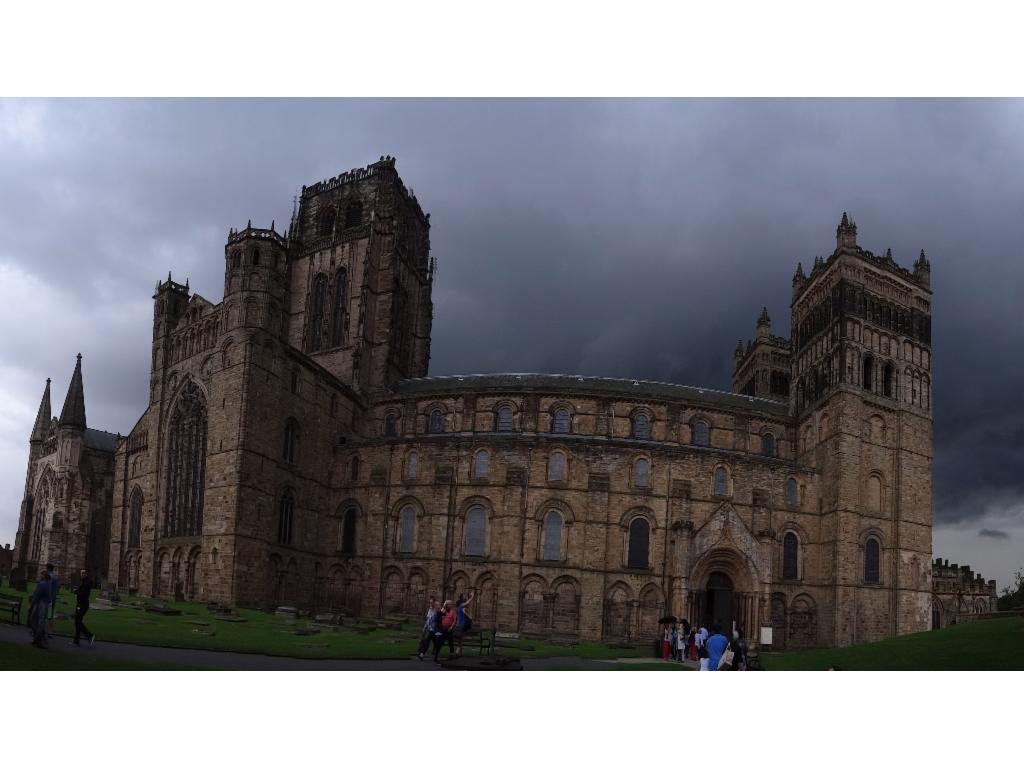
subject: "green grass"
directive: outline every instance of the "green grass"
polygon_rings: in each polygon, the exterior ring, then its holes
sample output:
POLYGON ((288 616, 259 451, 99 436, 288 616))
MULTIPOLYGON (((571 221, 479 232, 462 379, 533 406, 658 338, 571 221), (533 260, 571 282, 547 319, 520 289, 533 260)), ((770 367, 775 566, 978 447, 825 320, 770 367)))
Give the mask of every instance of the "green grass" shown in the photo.
MULTIPOLYGON (((28 643, 20 644, 0 642, 0 670, 16 670, 91 671, 130 670, 134 671, 149 670, 179 670, 187 668, 163 664, 159 666, 130 661, 108 659, 91 655, 87 652, 76 653, 39 649, 32 646, 28 643)), ((66 642, 66 640, 55 638, 53 642, 66 642)))
MULTIPOLYGON (((175 602, 141 598, 128 598, 112 610, 99 610, 94 603, 86 618, 86 624, 101 640, 145 645, 255 653, 306 658, 386 659, 408 658, 415 654, 419 639, 421 624, 413 622, 403 623, 401 630, 374 628, 366 634, 358 634, 353 627, 347 626, 310 635, 297 635, 296 631, 311 626, 307 620, 295 620, 255 610, 237 609, 236 613, 247 621, 243 624, 217 619, 202 603, 175 602), (129 604, 136 603, 141 606, 158 602, 183 611, 181 616, 168 616, 147 612, 129 604)), ((572 657, 592 659, 609 659, 646 655, 641 649, 614 648, 598 643, 585 643, 573 646, 552 644, 542 641, 524 640, 511 647, 498 649, 499 654, 522 657, 572 657)), ((74 595, 63 588, 59 593, 54 632, 62 634, 73 634, 74 595)), ((470 654, 475 652, 474 640, 467 638, 463 652, 470 654)))
POLYGON ((977 670, 1024 670, 1024 658, 1017 651, 1024 646, 1024 617, 1009 617, 964 623, 942 629, 912 634, 873 643, 838 649, 821 649, 761 654, 762 663, 766 670, 825 670, 833 666, 846 670, 908 671, 977 670))

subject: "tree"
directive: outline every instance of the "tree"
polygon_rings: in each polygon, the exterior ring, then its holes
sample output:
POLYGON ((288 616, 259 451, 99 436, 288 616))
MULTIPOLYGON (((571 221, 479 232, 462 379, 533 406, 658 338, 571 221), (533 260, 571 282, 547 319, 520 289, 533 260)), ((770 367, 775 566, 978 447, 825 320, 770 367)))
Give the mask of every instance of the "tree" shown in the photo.
POLYGON ((1013 587, 1004 587, 1002 594, 998 599, 997 604, 998 610, 1002 611, 1011 610, 1024 610, 1024 567, 1016 572, 1013 587))

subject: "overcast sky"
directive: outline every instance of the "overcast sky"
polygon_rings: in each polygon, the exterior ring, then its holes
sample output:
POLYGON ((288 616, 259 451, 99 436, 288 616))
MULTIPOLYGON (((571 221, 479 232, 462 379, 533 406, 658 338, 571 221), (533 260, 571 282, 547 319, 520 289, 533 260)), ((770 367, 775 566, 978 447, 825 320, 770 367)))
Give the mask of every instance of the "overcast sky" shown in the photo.
POLYGON ((1003 587, 1024 560, 1024 373, 1020 313, 1024 210, 1024 106, 1023 101, 637 100, 0 101, 0 543, 13 542, 24 485, 29 435, 46 377, 53 378, 53 414, 60 412, 77 351, 82 353, 89 426, 127 433, 147 403, 153 286, 169 270, 213 302, 222 298, 223 247, 229 227, 286 225, 298 188, 389 154, 432 218, 432 253, 438 258, 431 374, 537 371, 636 377, 728 389, 735 341, 752 336, 760 306, 767 305, 776 333, 787 334, 793 269, 833 250, 835 227, 844 209, 856 218, 861 246, 909 266, 922 247, 931 259, 934 296, 935 555, 970 564, 1003 587))

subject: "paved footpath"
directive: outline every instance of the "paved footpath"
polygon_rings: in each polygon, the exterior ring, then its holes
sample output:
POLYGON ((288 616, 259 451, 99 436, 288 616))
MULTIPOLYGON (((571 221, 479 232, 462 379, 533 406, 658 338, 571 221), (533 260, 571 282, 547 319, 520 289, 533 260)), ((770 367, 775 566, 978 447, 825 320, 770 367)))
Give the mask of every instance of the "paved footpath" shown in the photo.
MULTIPOLYGON (((57 635, 50 640, 49 649, 38 653, 86 654, 114 661, 127 661, 143 663, 159 668, 163 666, 231 670, 286 670, 291 671, 316 670, 367 671, 377 670, 398 671, 440 671, 441 667, 428 660, 421 662, 416 658, 376 660, 340 659, 311 659, 243 653, 164 647, 97 641, 91 649, 84 642, 79 648, 73 645, 69 637, 57 635)), ((524 670, 535 670, 576 668, 590 670, 608 669, 612 663, 658 663, 657 659, 626 659, 606 661, 580 659, 573 657, 527 658, 521 660, 524 670)), ((29 633, 25 626, 0 623, 0 642, 29 644, 29 633)), ((475 657, 469 656, 467 662, 475 657)))

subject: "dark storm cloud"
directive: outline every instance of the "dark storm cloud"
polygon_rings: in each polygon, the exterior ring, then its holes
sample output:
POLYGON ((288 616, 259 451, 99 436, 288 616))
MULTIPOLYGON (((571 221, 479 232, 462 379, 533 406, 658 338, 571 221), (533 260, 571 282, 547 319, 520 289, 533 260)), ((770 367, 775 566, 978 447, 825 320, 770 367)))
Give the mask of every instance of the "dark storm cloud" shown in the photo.
POLYGON ((997 539, 1006 539, 1010 538, 1010 534, 1004 531, 989 529, 981 529, 978 533, 978 537, 997 539))
POLYGON ((432 218, 432 252, 439 258, 431 372, 548 371, 667 380, 727 389, 736 339, 750 337, 760 306, 768 306, 776 333, 786 333, 794 265, 833 251, 835 225, 844 209, 855 215, 862 246, 909 265, 923 247, 932 261, 934 298, 935 510, 937 522, 952 527, 992 520, 999 529, 1019 524, 1024 507, 1023 368, 1012 364, 1024 341, 1018 306, 1022 274, 1020 236, 1024 210, 1024 108, 1019 101, 718 101, 256 101, 0 102, 0 277, 7 288, 0 320, 19 329, 0 340, 0 457, 4 462, 0 540, 13 537, 28 433, 45 376, 54 376, 54 400, 62 400, 77 351, 83 352, 90 424, 126 432, 146 404, 152 287, 169 270, 214 302, 221 297, 223 245, 229 226, 285 224, 298 187, 390 154, 432 218))

